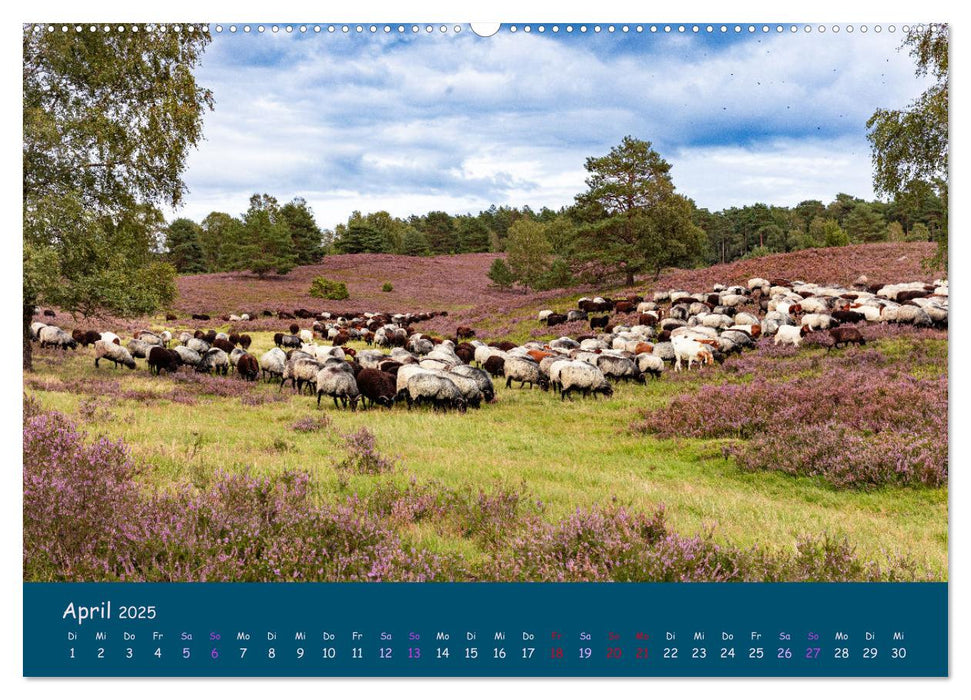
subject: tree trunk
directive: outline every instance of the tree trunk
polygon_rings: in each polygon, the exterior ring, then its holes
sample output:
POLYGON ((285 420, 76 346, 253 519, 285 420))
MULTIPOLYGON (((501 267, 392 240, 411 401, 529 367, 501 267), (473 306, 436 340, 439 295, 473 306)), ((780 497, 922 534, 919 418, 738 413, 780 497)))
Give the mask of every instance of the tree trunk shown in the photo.
POLYGON ((625 284, 628 288, 635 284, 634 271, 629 269, 626 272, 626 276, 625 284))
POLYGON ((23 372, 33 371, 32 360, 32 349, 30 327, 32 321, 34 308, 35 306, 32 300, 25 298, 23 304, 23 372))

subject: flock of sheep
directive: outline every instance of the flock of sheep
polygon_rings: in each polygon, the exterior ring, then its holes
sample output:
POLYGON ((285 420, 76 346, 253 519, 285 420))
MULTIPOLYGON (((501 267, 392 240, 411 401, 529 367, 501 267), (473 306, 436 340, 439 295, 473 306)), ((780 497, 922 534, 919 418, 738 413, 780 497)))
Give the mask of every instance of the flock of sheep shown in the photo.
POLYGON ((774 342, 797 345, 808 332, 827 331, 834 346, 864 342, 859 323, 902 323, 946 328, 948 311, 947 281, 873 286, 863 277, 848 288, 777 279, 753 278, 744 286, 715 285, 710 292, 691 293, 683 290, 656 292, 650 300, 635 296, 615 300, 601 297, 579 299, 576 308, 564 314, 549 309, 539 312, 538 320, 552 327, 568 321, 589 320, 591 333, 541 342, 487 344, 475 339, 473 329, 459 326, 454 338, 436 338, 416 331, 412 325, 432 316, 428 314, 306 314, 314 320, 308 329, 292 323, 287 332, 274 334, 274 347, 257 358, 249 352, 251 338, 243 333, 140 331, 124 345, 114 332, 67 331, 41 322, 32 323, 30 335, 44 347, 74 348, 93 344, 96 367, 103 360, 134 369, 136 358, 144 358, 154 375, 187 366, 201 372, 234 373, 246 380, 279 381, 281 391, 289 382, 295 392, 311 389, 319 404, 325 396, 333 399, 335 407, 425 405, 441 410, 477 408, 496 399, 493 379, 504 378, 507 386, 553 388, 563 400, 574 394, 611 396, 616 381, 646 382, 649 377, 659 378, 669 362, 676 371, 722 361, 728 355, 754 346, 760 336, 774 336, 774 342), (357 351, 346 345, 351 340, 363 341, 369 348, 357 351))

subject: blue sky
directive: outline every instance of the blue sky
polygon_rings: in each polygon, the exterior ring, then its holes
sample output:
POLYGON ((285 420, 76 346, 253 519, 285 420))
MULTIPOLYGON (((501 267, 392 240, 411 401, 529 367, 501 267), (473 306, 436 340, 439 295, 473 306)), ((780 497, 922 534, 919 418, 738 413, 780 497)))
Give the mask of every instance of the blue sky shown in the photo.
POLYGON ((196 77, 214 92, 216 107, 205 119, 205 142, 191 155, 185 179, 191 191, 178 214, 199 220, 213 210, 241 213, 253 192, 268 192, 283 201, 299 195, 308 200, 323 227, 331 228, 354 211, 388 210, 397 217, 439 209, 458 214, 503 204, 560 207, 584 189, 584 158, 604 154, 627 134, 650 141, 671 164, 676 188, 710 210, 756 202, 790 205, 811 197, 828 201, 839 191, 872 198, 871 167, 864 123, 877 107, 903 107, 927 85, 914 76, 912 59, 899 48, 902 32, 881 31, 825 32, 758 30, 699 32, 634 31, 594 32, 592 23, 584 34, 575 23, 573 32, 505 27, 491 38, 478 37, 464 24, 461 32, 396 32, 342 31, 257 33, 216 33, 196 77))

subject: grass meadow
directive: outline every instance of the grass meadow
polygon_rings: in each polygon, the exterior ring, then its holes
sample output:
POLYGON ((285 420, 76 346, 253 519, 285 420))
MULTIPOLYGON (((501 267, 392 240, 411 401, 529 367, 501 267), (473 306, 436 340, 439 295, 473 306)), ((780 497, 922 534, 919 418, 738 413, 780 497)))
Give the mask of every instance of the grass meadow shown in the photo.
MULTIPOLYGON (((856 358, 916 379, 946 375, 947 343, 945 332, 912 336, 892 333, 873 338, 866 348, 835 351, 812 345, 776 357, 767 347, 752 352, 753 360, 676 377, 671 371, 646 385, 618 384, 612 397, 561 402, 556 394, 506 387, 496 380, 497 402, 464 414, 405 409, 337 410, 326 397, 318 410, 315 398, 265 383, 250 384, 234 378, 199 378, 184 369, 175 376, 151 377, 142 359, 137 370, 94 368, 92 349, 64 352, 35 349, 35 372, 25 377, 25 393, 44 408, 65 413, 93 438, 123 439, 137 462, 147 465, 137 478, 145 488, 163 491, 187 484, 203 489, 217 470, 276 477, 293 470, 309 473, 314 504, 337 504, 352 496, 367 501, 389 488, 407 489, 409 484, 431 484, 435 490, 469 494, 516 493, 536 517, 552 525, 570 518, 579 510, 618 507, 649 514, 663 504, 667 528, 684 536, 707 533, 715 542, 743 549, 756 547, 785 553, 806 535, 844 539, 859 558, 882 565, 900 555, 914 563, 922 578, 947 579, 948 488, 889 483, 870 488, 840 488, 821 477, 741 468, 732 450, 737 438, 662 438, 634 426, 646 415, 665 410, 676 397, 693 395, 706 385, 819 376, 834 364, 856 358), (375 472, 340 468, 347 455, 347 438, 363 428, 373 433, 376 451, 395 466, 375 472)), ((395 532, 411 547, 474 562, 491 558, 503 543, 470 536, 452 520, 412 518, 395 521, 395 532)), ((531 306, 481 329, 483 336, 514 331, 513 341, 552 336, 527 320, 531 306)), ((255 331, 251 350, 257 357, 272 346, 272 332, 255 331)))

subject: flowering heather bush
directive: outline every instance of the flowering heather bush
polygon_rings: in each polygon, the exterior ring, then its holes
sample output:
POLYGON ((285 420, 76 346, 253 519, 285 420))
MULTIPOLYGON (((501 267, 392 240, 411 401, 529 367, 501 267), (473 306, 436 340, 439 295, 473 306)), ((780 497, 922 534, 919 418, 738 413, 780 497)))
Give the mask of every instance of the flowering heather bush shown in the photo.
POLYGON ((686 537, 667 530, 663 505, 652 514, 632 513, 621 507, 610 506, 579 511, 554 525, 535 519, 529 528, 513 540, 509 549, 486 564, 488 578, 525 581, 710 582, 735 581, 836 581, 929 580, 933 576, 908 560, 893 556, 884 568, 874 562, 861 560, 845 539, 826 535, 800 537, 794 551, 739 547, 716 544, 712 528, 698 536, 686 537))
POLYGON ((325 416, 319 418, 310 416, 300 419, 291 426, 291 429, 297 432, 306 433, 316 432, 322 429, 329 427, 331 423, 329 417, 325 416))
POLYGON ((939 486, 947 482, 947 378, 943 375, 933 379, 920 379, 888 369, 877 369, 886 359, 877 351, 861 351, 855 354, 858 360, 841 369, 831 369, 819 375, 774 382, 759 378, 743 384, 704 385, 695 393, 678 396, 665 408, 642 413, 643 419, 631 428, 665 437, 741 438, 750 440, 729 450, 744 468, 781 470, 791 474, 820 475, 838 487, 865 487, 891 483, 939 486))
POLYGON ((335 468, 340 472, 349 472, 359 474, 377 474, 393 470, 396 462, 383 456, 377 451, 375 435, 364 426, 356 432, 344 436, 345 446, 347 450, 347 457, 335 464, 335 468))
POLYGON ((337 505, 316 505, 309 474, 294 471, 266 477, 216 471, 197 487, 185 483, 167 491, 148 492, 136 481, 140 471, 121 442, 101 440, 91 443, 62 414, 41 411, 29 397, 24 400, 24 579, 34 581, 373 581, 485 580, 570 581, 870 580, 917 580, 931 577, 909 561, 893 558, 883 567, 860 560, 846 541, 826 536, 799 539, 795 552, 738 548, 714 543, 712 532, 685 538, 667 530, 663 507, 650 514, 632 513, 616 506, 582 511, 553 524, 536 517, 522 490, 496 489, 492 494, 450 491, 412 479, 408 486, 379 488, 367 502, 352 497, 337 505), (469 568, 459 556, 442 556, 407 548, 391 527, 424 520, 453 524, 474 521, 489 525, 469 528, 469 534, 489 540, 494 524, 503 520, 512 534, 481 563, 469 568))
POLYGON ((430 580, 441 574, 441 559, 431 554, 406 551, 394 534, 353 501, 337 506, 316 506, 310 498, 309 475, 297 473, 258 478, 245 474, 216 473, 205 490, 197 491, 185 485, 170 492, 145 494, 136 481, 138 470, 123 443, 101 440, 89 445, 71 423, 58 413, 37 413, 27 404, 29 416, 24 426, 24 577, 28 580, 239 581, 320 580, 430 580))

